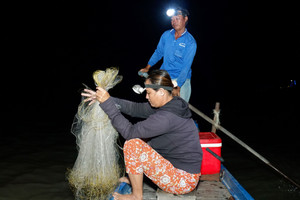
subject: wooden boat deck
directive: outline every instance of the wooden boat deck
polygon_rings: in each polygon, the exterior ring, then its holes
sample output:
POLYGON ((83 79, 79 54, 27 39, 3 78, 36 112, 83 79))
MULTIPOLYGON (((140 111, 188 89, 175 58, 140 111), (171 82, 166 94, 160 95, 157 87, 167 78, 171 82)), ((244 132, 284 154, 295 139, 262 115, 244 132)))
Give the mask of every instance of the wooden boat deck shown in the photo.
POLYGON ((227 188, 225 187, 223 183, 216 178, 216 176, 204 176, 200 181, 196 190, 186 195, 174 195, 166 193, 157 188, 156 186, 151 183, 147 181, 144 182, 144 195, 143 199, 146 200, 180 200, 228 200, 233 199, 227 188))
POLYGON ((196 191, 196 199, 199 200, 225 200, 232 199, 231 195, 227 189, 222 182, 218 181, 210 181, 206 180, 204 181, 200 181, 200 183, 196 191))

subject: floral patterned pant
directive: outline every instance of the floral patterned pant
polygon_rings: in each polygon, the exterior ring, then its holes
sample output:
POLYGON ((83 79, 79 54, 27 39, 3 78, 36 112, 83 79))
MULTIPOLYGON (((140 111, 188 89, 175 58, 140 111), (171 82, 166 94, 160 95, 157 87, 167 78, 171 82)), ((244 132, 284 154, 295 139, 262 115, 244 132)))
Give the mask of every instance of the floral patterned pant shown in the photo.
POLYGON ((199 180, 200 174, 191 174, 183 170, 178 169, 173 166, 169 161, 164 158, 159 154, 149 145, 140 139, 132 139, 125 142, 123 150, 125 159, 126 172, 130 174, 144 174, 154 182, 158 187, 167 192, 175 194, 183 194, 188 193, 195 189, 199 180))

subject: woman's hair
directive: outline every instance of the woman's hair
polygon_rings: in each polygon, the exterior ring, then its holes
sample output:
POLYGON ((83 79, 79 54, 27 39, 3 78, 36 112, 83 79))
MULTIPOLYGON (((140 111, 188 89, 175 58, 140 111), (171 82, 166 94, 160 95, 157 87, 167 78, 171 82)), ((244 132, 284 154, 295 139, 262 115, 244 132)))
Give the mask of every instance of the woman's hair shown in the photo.
MULTIPOLYGON (((174 87, 170 76, 166 70, 154 70, 150 72, 148 77, 146 78, 154 85, 165 86, 173 88, 174 87)), ((172 94, 172 91, 166 90, 171 94, 172 94)), ((154 89, 156 92, 159 88, 158 89, 154 89)))

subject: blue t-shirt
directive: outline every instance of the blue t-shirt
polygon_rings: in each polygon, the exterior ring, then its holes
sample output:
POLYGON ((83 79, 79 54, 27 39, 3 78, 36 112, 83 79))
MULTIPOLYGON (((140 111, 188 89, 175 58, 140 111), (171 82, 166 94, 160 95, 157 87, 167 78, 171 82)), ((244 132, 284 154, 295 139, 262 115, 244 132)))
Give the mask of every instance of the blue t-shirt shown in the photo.
POLYGON ((165 31, 161 37, 156 49, 149 61, 148 64, 151 66, 155 65, 162 57, 164 57, 162 66, 159 68, 168 71, 172 79, 177 79, 177 83, 180 88, 186 80, 191 78, 191 71, 192 73, 191 67, 196 51, 197 45, 195 40, 191 34, 186 30, 176 41, 175 36, 175 30, 173 29, 171 30, 165 31))

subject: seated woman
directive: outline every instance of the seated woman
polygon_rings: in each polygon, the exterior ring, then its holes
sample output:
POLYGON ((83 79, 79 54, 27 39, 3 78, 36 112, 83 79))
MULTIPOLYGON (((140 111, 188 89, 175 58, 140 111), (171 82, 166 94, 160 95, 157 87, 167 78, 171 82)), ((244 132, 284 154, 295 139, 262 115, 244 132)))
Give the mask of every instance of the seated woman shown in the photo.
POLYGON ((202 157, 202 150, 200 144, 197 127, 191 117, 192 115, 187 103, 182 98, 172 95, 173 84, 169 75, 165 70, 154 70, 149 75, 145 82, 146 94, 146 98, 150 102, 142 103, 137 103, 116 98, 110 97, 109 93, 99 86, 96 92, 86 89, 82 96, 88 97, 84 100, 93 102, 100 101, 100 107, 104 110, 111 120, 112 124, 115 128, 126 140, 123 149, 126 169, 129 179, 124 177, 119 180, 131 183, 132 189, 132 194, 127 195, 123 195, 116 193, 112 194, 116 200, 129 199, 143 200, 143 173, 153 181, 158 187, 167 192, 175 194, 183 194, 188 193, 194 190, 199 180, 202 157), (132 125, 120 112, 136 117, 144 118, 146 119, 132 125))

